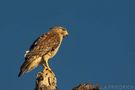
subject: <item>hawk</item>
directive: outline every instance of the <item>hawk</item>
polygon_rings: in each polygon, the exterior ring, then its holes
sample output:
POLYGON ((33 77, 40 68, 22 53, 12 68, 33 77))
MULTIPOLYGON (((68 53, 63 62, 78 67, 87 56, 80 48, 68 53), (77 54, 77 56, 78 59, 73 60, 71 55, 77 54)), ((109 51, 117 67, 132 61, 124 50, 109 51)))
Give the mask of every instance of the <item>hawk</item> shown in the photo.
POLYGON ((50 69, 49 65, 48 64, 48 60, 50 60, 57 52, 61 44, 64 37, 68 35, 68 34, 67 30, 63 27, 59 26, 55 26, 51 28, 50 29, 47 33, 46 33, 42 35, 34 41, 34 42, 31 46, 28 51, 27 50, 25 56, 25 60, 24 62, 20 68, 20 73, 18 74, 18 78, 19 77, 24 74, 24 73, 29 72, 35 68, 36 67, 40 65, 46 66, 50 69))

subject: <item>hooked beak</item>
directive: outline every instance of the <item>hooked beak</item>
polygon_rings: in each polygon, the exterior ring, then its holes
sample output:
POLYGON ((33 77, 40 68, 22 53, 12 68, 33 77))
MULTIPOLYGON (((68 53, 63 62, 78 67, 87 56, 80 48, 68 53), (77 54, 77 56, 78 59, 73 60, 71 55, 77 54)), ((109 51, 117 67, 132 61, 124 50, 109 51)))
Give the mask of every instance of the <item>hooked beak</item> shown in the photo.
POLYGON ((64 37, 67 37, 69 35, 67 31, 66 30, 64 37))

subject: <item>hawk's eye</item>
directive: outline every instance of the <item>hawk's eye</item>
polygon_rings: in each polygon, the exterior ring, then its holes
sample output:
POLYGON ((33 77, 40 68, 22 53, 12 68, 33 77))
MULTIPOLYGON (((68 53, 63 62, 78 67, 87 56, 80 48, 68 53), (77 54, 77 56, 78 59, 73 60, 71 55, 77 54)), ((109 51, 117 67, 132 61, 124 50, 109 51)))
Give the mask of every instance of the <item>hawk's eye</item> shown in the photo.
POLYGON ((66 31, 66 29, 64 28, 61 29, 64 31, 66 31))

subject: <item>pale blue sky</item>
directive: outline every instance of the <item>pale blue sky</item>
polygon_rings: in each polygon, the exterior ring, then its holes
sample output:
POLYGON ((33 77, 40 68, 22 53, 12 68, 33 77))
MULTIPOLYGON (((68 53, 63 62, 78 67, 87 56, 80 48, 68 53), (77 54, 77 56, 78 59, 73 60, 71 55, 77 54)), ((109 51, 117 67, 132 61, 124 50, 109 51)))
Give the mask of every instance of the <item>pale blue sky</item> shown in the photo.
MULTIPOLYGON (((0 69, 0 90, 32 90, 35 86, 35 82, 36 74, 42 67, 37 68, 31 72, 24 75, 23 77, 19 78, 17 76, 19 72, 20 65, 24 62, 24 54, 25 52, 36 38, 45 32, 47 32, 49 28, 55 25, 59 25, 63 26, 67 28, 69 32, 69 37, 64 40, 60 49, 58 53, 49 63, 53 69, 57 77, 58 81, 58 86, 59 90, 68 90, 82 82, 87 82, 98 83, 99 85, 108 84, 124 84, 135 85, 135 70, 134 72, 135 64, 135 0, 30 0, 1 0, 0 3, 0 51, 1 58, 0 69)), ((111 90, 110 88, 105 90, 111 90)))

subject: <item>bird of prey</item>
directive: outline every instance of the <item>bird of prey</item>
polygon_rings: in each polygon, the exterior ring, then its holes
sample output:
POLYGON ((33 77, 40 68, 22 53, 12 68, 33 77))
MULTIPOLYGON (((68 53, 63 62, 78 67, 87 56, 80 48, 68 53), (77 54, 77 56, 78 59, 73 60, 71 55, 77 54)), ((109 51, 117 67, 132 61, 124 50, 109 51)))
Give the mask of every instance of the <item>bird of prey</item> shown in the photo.
POLYGON ((18 74, 18 78, 19 77, 24 74, 24 73, 29 72, 41 64, 41 65, 46 66, 50 69, 49 65, 48 64, 48 60, 50 60, 57 52, 61 44, 64 37, 68 35, 68 34, 67 30, 63 27, 59 26, 55 26, 51 28, 50 29, 47 33, 46 33, 42 35, 34 41, 34 42, 31 46, 28 51, 27 50, 25 56, 25 60, 24 62, 20 68, 20 73, 18 74))

